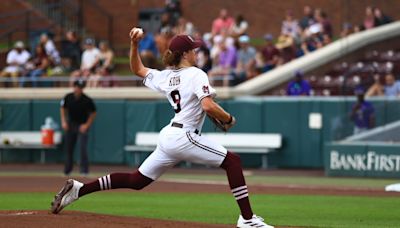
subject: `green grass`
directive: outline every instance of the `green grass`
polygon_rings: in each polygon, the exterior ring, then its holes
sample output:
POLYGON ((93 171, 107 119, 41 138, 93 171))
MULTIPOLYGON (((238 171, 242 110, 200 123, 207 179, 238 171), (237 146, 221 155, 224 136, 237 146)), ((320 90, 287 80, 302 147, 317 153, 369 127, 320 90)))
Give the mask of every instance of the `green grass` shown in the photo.
MULTIPOLYGON (((265 217, 270 224, 279 225, 313 227, 398 227, 400 208, 400 197, 394 197, 315 196, 279 195, 258 195, 252 195, 253 208, 256 213, 265 217)), ((75 210, 107 214, 153 218, 211 223, 233 224, 237 218, 239 212, 231 194, 226 194, 154 193, 132 192, 108 192, 86 196, 67 208, 69 210, 75 210)), ((0 193, 0 210, 47 210, 54 193, 0 193)))
POLYGON ((129 57, 125 56, 115 56, 113 60, 115 64, 129 64, 130 60, 129 61, 129 57))
POLYGON ((0 43, 0 51, 8 51, 9 50, 8 43, 3 42, 5 43, 0 43))

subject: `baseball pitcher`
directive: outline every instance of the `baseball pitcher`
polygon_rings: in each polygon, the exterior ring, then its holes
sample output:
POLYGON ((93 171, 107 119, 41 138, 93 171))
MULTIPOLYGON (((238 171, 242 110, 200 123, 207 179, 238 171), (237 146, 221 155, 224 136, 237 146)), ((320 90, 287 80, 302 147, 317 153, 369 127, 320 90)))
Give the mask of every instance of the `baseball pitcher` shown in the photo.
POLYGON ((235 118, 218 105, 213 99, 216 94, 215 90, 211 87, 206 73, 195 66, 196 58, 195 49, 201 46, 202 42, 198 41, 187 35, 177 35, 170 41, 169 48, 163 58, 164 64, 169 67, 162 71, 148 68, 143 65, 138 53, 138 43, 143 36, 143 31, 139 28, 133 28, 129 33, 131 41, 130 61, 131 69, 137 76, 144 78, 143 84, 151 89, 163 94, 168 100, 175 112, 175 117, 160 131, 157 148, 134 173, 113 173, 99 178, 92 182, 84 184, 72 179, 68 180, 62 189, 55 197, 52 203, 52 213, 57 214, 65 207, 85 195, 97 191, 122 188, 128 188, 140 190, 159 178, 162 174, 179 162, 186 161, 194 163, 220 167, 226 171, 231 191, 239 206, 241 213, 237 222, 237 227, 243 228, 252 227, 272 228, 264 222, 262 218, 253 214, 250 204, 248 191, 243 174, 239 156, 229 151, 218 143, 210 140, 201 135, 202 128, 206 115, 210 116, 223 130, 228 131, 236 122, 235 118))

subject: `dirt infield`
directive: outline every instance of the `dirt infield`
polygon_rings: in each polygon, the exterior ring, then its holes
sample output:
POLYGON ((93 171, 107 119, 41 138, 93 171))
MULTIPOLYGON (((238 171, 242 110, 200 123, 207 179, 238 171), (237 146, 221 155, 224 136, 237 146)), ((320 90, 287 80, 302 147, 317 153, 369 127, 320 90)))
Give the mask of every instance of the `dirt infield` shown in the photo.
POLYGON ((46 211, 0 211, 0 227, 4 227, 25 228, 29 227, 52 228, 56 227, 65 228, 75 227, 84 228, 119 228, 130 227, 151 228, 155 227, 176 228, 190 227, 191 228, 214 228, 233 227, 230 225, 217 225, 187 222, 152 219, 147 219, 134 217, 114 216, 96 214, 83 212, 65 211, 58 215, 54 215, 46 211))
MULTIPOLYGON (((174 227, 178 228, 183 227, 232 227, 232 225, 217 225, 152 219, 148 219, 132 217, 114 216, 80 212, 66 211, 59 215, 53 215, 46 211, 0 211, 0 227, 49 227, 53 228, 55 223, 59 227, 105 227, 109 228, 120 227, 174 227)), ((250 185, 249 189, 252 193, 267 194, 287 194, 328 195, 345 195, 368 196, 399 196, 399 193, 392 193, 377 189, 361 188, 335 187, 307 186, 285 185, 250 185)), ((63 184, 67 178, 60 176, 49 176, 37 175, 33 172, 32 176, 6 175, 0 177, 0 192, 52 192, 56 193, 63 184)), ((155 182, 142 191, 147 192, 191 192, 214 193, 228 193, 229 189, 226 183, 201 181, 191 181, 169 179, 165 179, 160 181, 155 182)), ((0 166, 0 171, 13 171, 21 170, 21 166, 0 166)), ((43 166, 40 168, 49 171, 54 170, 54 167, 43 166)), ((94 178, 78 178, 79 181, 87 182, 94 178)), ((190 173, 203 172, 207 173, 208 171, 201 171, 191 170, 190 173)), ((120 170, 118 171, 132 171, 132 169, 120 170)), ((133 191, 132 190, 118 190, 116 191, 133 191)), ((315 172, 310 175, 319 175, 315 172)), ((37 173, 44 170, 36 170, 37 173)), ((174 172, 181 172, 179 169, 174 172)), ((281 175, 279 172, 274 175, 281 175)))

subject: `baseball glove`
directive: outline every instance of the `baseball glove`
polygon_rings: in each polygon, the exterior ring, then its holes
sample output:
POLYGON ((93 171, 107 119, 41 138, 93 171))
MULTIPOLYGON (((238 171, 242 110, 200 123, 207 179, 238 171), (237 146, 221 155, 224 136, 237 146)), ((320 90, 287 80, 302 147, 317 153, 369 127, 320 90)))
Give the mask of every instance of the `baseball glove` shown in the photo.
POLYGON ((218 129, 224 132, 227 132, 236 122, 235 118, 232 116, 231 115, 231 120, 227 123, 225 123, 209 115, 207 115, 210 120, 211 120, 214 125, 216 130, 218 129))

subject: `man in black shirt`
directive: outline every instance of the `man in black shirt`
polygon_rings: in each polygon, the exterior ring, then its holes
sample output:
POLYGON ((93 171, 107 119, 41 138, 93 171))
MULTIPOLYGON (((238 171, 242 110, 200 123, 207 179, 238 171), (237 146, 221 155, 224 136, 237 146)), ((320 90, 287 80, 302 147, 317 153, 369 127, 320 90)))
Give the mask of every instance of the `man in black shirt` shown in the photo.
POLYGON ((74 82, 74 92, 67 94, 61 102, 61 106, 60 110, 61 116, 62 126, 66 134, 65 136, 67 158, 64 171, 65 175, 69 175, 71 173, 73 165, 73 152, 78 138, 79 139, 81 156, 80 163, 80 171, 82 175, 87 175, 89 171, 88 168, 88 156, 87 151, 88 131, 96 115, 96 107, 92 99, 82 92, 86 82, 83 79, 79 79, 74 82))

